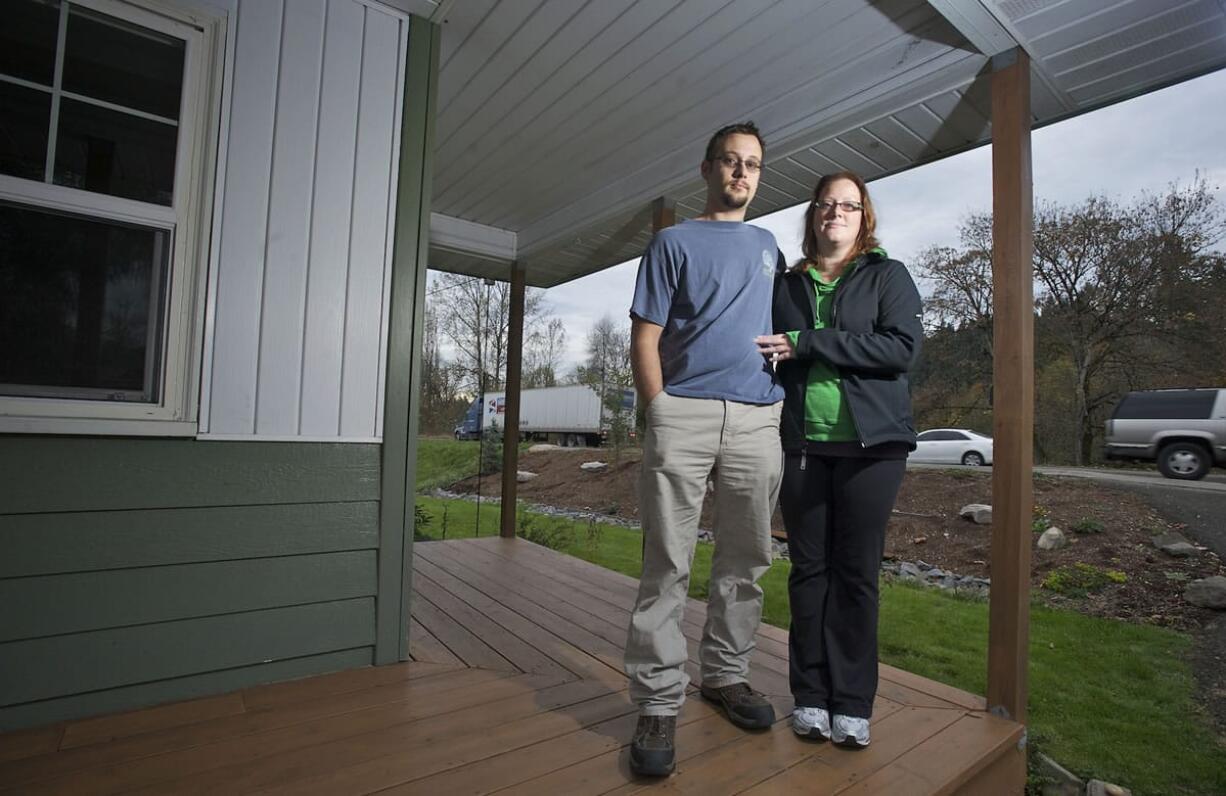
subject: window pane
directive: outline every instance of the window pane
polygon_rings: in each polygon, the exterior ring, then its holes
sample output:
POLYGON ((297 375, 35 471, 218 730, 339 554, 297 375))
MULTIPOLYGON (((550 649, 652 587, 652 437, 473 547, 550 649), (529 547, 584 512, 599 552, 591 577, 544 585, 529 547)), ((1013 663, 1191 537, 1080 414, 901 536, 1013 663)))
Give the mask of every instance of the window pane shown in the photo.
POLYGON ((0 27, 0 73, 51 86, 53 82, 55 55, 58 29, 59 7, 57 0, 5 0, 3 11, 3 23, 0 27))
POLYGON ((64 98, 61 102, 58 135, 55 156, 54 183, 168 206, 172 205, 177 127, 64 98))
POLYGON ((1217 393, 1213 390, 1167 390, 1169 391, 1140 392, 1128 394, 1117 408, 1114 417, 1118 419, 1208 419, 1217 393))
POLYGON ((50 112, 51 94, 44 92, 0 81, 0 173, 41 181, 44 179, 50 112))
POLYGON ((157 400, 163 298, 170 237, 167 232, 0 203, 0 347, 0 394, 151 402, 157 400))
POLYGON ((70 9, 64 60, 63 85, 64 90, 140 110, 167 118, 178 119, 184 66, 185 41, 72 5, 70 9))

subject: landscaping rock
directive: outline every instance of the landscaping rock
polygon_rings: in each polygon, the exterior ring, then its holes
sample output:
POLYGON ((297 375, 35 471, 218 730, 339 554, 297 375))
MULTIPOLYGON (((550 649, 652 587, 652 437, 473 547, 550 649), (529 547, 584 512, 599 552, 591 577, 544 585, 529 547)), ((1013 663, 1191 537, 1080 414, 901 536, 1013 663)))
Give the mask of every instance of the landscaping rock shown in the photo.
POLYGON ((1090 780, 1087 784, 1085 792, 1086 796, 1131 796, 1131 790, 1122 786, 1098 780, 1090 780))
POLYGON ((549 451, 558 449, 557 445, 546 443, 539 443, 533 445, 528 448, 528 452, 532 453, 549 451))
POLYGON ((1047 550, 1055 550, 1065 546, 1067 540, 1062 530, 1057 527, 1053 526, 1042 533, 1038 540, 1037 545, 1040 549, 1047 550))
POLYGON ((1040 753, 1037 756, 1038 770, 1040 775, 1045 781, 1041 792, 1043 796, 1080 796, 1086 786, 1085 782, 1059 764, 1047 755, 1040 753))
POLYGON ((919 567, 915 564, 910 562, 902 562, 899 566, 899 575, 908 578, 921 578, 921 573, 919 567))
POLYGON ((606 462, 594 461, 586 462, 580 465, 580 469, 585 471, 594 472, 602 471, 607 469, 608 465, 606 462))
POLYGON ((527 471, 517 471, 516 479, 518 483, 524 483, 538 477, 538 474, 527 471))
POLYGON ((1196 554, 1198 550, 1188 539, 1177 533, 1172 532, 1153 537, 1152 542, 1154 546, 1171 556, 1178 557, 1188 557, 1196 554))
POLYGON ((967 504, 959 511, 962 518, 970 520, 977 524, 983 525, 990 524, 992 520, 992 506, 984 504, 967 504))
POLYGON ((1219 610, 1226 610, 1226 577, 1220 576, 1213 576, 1192 582, 1184 591, 1184 599, 1191 604, 1201 607, 1219 610))

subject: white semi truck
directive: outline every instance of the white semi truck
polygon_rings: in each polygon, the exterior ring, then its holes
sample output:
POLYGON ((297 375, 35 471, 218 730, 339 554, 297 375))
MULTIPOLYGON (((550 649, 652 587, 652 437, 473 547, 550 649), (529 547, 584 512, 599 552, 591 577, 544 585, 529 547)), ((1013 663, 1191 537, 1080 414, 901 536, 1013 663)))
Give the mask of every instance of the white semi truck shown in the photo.
MULTIPOLYGON (((585 384, 522 390, 520 398, 520 438, 546 441, 565 446, 597 446, 607 438, 614 412, 602 407, 598 392, 585 384)), ((506 392, 489 392, 473 401, 454 431, 456 440, 479 439, 486 430, 505 427, 506 392)), ((611 387, 607 390, 619 398, 618 405, 633 433, 635 398, 634 390, 611 387)))

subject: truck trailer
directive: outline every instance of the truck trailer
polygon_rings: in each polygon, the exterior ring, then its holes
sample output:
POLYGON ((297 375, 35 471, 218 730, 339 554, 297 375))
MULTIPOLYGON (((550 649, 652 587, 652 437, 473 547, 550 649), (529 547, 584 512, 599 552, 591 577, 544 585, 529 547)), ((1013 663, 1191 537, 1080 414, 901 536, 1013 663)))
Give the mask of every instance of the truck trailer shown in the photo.
MULTIPOLYGON (((599 393, 587 385, 568 385, 523 390, 520 395, 520 438, 526 440, 548 441, 563 446, 597 446, 607 439, 614 413, 607 407, 602 408, 599 393)), ((506 392, 488 392, 473 401, 454 431, 456 440, 480 439, 483 433, 494 427, 504 428, 506 392)), ((633 436, 635 390, 610 387, 608 393, 619 396, 618 411, 625 414, 633 436)))

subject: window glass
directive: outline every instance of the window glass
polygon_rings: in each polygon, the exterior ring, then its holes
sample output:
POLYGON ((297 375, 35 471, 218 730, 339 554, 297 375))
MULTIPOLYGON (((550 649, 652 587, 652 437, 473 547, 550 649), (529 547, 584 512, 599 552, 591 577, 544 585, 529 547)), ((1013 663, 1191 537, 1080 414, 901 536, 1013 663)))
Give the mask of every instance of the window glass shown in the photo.
POLYGON ((1115 419, 1205 419, 1209 417, 1216 397, 1215 390, 1169 390, 1131 393, 1124 398, 1118 406, 1114 415, 1115 419))
POLYGON ((63 90, 171 119, 178 120, 185 53, 185 41, 72 5, 69 13, 62 82, 63 90))
POLYGON ((22 86, 0 81, 0 173, 40 181, 44 179, 51 99, 51 94, 22 86))
POLYGON ((922 442, 927 441, 931 441, 935 440, 937 432, 930 431, 921 433, 917 436, 917 440, 922 442))
POLYGON ((0 24, 0 73, 51 87, 53 81, 60 10, 58 0, 5 0, 2 12, 3 24, 0 24))
POLYGON ((0 341, 0 394, 152 402, 158 399, 159 350, 170 235, 166 231, 103 221, 0 202, 0 341))
POLYGON ((949 432, 950 436, 949 437, 950 440, 965 441, 970 439, 969 435, 962 432, 949 432))
POLYGON ((173 203, 174 173, 178 127, 154 121, 65 98, 61 103, 55 162, 54 183, 169 206, 173 203))

